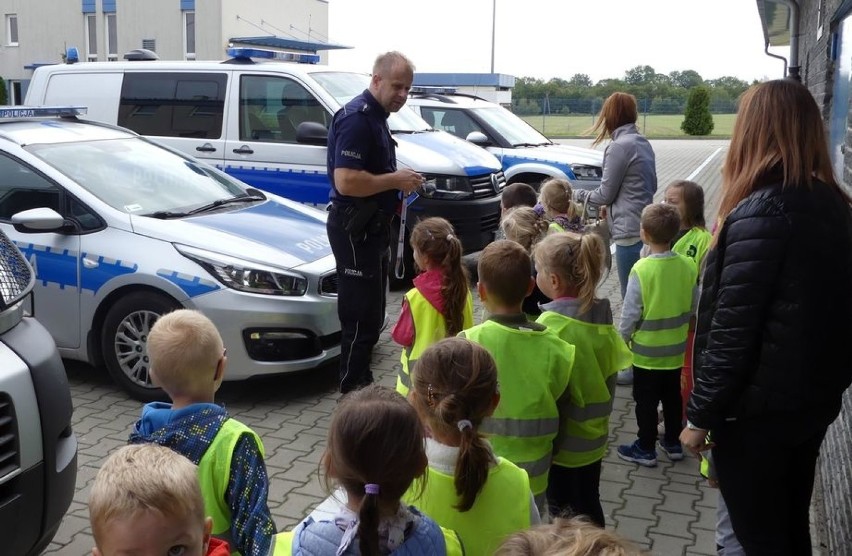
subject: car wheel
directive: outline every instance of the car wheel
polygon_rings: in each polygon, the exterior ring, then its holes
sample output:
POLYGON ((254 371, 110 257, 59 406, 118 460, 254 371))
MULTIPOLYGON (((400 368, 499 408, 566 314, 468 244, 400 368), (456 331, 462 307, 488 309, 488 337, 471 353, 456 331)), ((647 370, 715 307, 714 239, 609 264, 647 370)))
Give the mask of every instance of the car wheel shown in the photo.
POLYGON ((106 368, 115 382, 135 399, 146 402, 167 399, 165 393, 151 383, 150 367, 147 351, 147 340, 151 328, 159 317, 180 307, 178 303, 164 295, 147 292, 135 292, 118 300, 107 312, 102 329, 101 340, 102 355, 106 368))

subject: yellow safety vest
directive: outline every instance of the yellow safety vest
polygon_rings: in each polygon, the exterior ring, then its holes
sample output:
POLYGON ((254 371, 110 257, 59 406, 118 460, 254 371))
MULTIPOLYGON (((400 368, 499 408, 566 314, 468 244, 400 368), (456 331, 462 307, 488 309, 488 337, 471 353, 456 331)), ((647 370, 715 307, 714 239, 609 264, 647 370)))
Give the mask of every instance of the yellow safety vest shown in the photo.
POLYGON ((668 257, 649 257, 638 260, 631 271, 639 280, 642 295, 643 315, 631 340, 631 349, 634 355, 634 365, 649 369, 675 369, 683 366, 689 323, 692 313, 693 290, 697 280, 697 267, 693 261, 679 254, 668 257))
MULTIPOLYGON (((410 370, 423 351, 436 342, 446 337, 446 324, 443 316, 417 288, 413 288, 404 295, 408 302, 414 326, 415 335, 414 344, 403 348, 401 358, 401 366, 397 376, 396 391, 407 397, 411 387, 410 370)), ((473 303, 472 296, 469 292, 463 316, 463 329, 473 326, 473 303)))
POLYGON ((708 251, 712 238, 712 234, 704 228, 698 227, 693 227, 676 242, 672 248, 673 252, 680 254, 692 260, 700 271, 704 258, 708 251))
MULTIPOLYGON (((230 531, 232 518, 230 508, 225 498, 229 482, 233 453, 239 439, 244 435, 249 435, 254 438, 262 457, 264 453, 263 445, 259 436, 247 426, 234 419, 228 418, 223 422, 221 427, 198 464, 198 475, 205 508, 205 515, 213 518, 212 534, 229 542, 230 546, 234 546, 233 541, 230 537, 230 531)), ((240 553, 233 549, 231 554, 236 556, 240 553)))
POLYGON ((612 409, 617 372, 632 365, 633 355, 612 324, 597 324, 587 322, 551 311, 544 311, 537 321, 552 330, 563 340, 575 346, 575 361, 569 384, 570 397, 560 407, 561 424, 552 463, 565 467, 573 468, 586 466, 602 459, 605 455, 609 431, 609 420, 612 409))
POLYGON ((558 233, 563 232, 566 230, 562 226, 555 222, 550 222, 548 228, 548 233, 558 233))
POLYGON ((498 458, 498 463, 489 470, 488 478, 470 510, 463 512, 455 508, 461 499, 456 492, 453 476, 428 467, 422 494, 418 496, 421 481, 415 481, 403 498, 406 503, 414 505, 440 525, 458 533, 468 556, 490 555, 495 552, 505 537, 513 533, 530 527, 531 499, 529 478, 526 472, 504 458, 498 458))
POLYGON ((575 355, 575 347, 563 341, 549 328, 542 331, 509 327, 490 320, 458 334, 484 346, 496 361, 500 387, 501 399, 492 416, 483 421, 480 431, 487 434, 495 452, 528 472, 532 493, 538 496, 546 491, 548 474, 554 449, 554 441, 559 431, 559 415, 558 401, 566 395, 575 355))

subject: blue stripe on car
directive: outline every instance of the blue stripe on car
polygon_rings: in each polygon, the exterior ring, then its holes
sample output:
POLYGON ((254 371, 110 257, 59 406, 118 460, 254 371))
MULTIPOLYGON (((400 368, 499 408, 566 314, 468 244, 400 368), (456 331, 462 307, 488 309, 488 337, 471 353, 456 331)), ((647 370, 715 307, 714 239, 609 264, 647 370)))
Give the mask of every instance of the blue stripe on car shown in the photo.
POLYGON ((535 158, 527 156, 522 156, 504 155, 501 160, 504 172, 508 173, 508 169, 515 165, 529 163, 533 162, 554 167, 566 174, 569 179, 576 179, 576 178, 570 165, 550 160, 535 158))
POLYGON ((171 282, 180 288, 191 298, 211 292, 220 289, 220 286, 215 282, 195 276, 179 273, 175 271, 166 269, 158 269, 156 275, 171 282))
POLYGON ((298 202, 320 204, 328 202, 329 198, 330 183, 326 172, 316 172, 275 168, 255 167, 251 168, 231 166, 226 166, 222 169, 230 175, 252 186, 298 202))
POLYGON ((49 283, 57 284, 63 290, 66 286, 75 288, 78 286, 77 279, 77 269, 78 259, 77 254, 66 249, 55 251, 48 246, 15 242, 18 247, 36 271, 36 277, 45 287, 49 283))
POLYGON ((135 273, 138 269, 138 265, 108 258, 101 256, 83 253, 83 258, 96 259, 99 265, 94 268, 88 268, 82 264, 81 275, 81 289, 85 290, 88 289, 95 293, 105 284, 112 279, 122 275, 135 273))
POLYGON ((499 169, 494 156, 484 149, 470 149, 469 144, 457 138, 447 141, 446 134, 435 132, 426 132, 399 136, 397 139, 415 144, 447 157, 451 161, 459 166, 466 176, 476 176, 493 173, 499 169), (464 147, 456 149, 455 140, 463 142, 464 147))

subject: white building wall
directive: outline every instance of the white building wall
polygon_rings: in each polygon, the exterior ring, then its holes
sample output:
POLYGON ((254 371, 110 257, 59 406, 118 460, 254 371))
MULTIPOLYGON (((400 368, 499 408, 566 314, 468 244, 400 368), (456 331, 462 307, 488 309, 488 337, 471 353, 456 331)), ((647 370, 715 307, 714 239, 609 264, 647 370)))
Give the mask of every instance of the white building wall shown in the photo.
MULTIPOLYGON (((156 43, 155 51, 162 60, 184 60, 183 29, 183 19, 179 0, 116 0, 116 9, 118 36, 118 56, 121 61, 125 53, 134 49, 143 48, 143 39, 154 39, 156 43)), ((211 0, 197 0, 196 6, 203 5, 211 0)), ((99 13, 99 28, 103 30, 102 13, 99 13)), ((74 2, 79 10, 79 0, 65 0, 74 2)), ((100 55, 99 60, 104 61, 107 57, 100 55)), ((99 36, 105 35, 102 30, 99 36)))

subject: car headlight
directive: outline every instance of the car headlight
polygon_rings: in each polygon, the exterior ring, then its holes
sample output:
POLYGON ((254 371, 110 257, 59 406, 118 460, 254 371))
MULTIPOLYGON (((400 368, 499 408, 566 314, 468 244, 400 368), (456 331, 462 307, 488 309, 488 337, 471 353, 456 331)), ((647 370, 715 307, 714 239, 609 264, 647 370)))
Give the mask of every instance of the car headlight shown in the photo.
POLYGON ((602 177, 602 167, 578 164, 570 165, 577 180, 600 180, 602 177))
POLYGON ((427 185, 424 189, 431 192, 427 197, 439 199, 459 199, 469 197, 473 195, 473 191, 470 181, 467 177, 451 176, 434 176, 426 175, 427 185))
POLYGON ((244 292, 282 296, 303 296, 307 290, 307 279, 303 276, 293 272, 261 265, 186 246, 175 244, 175 248, 183 255, 201 266, 226 287, 244 292))

